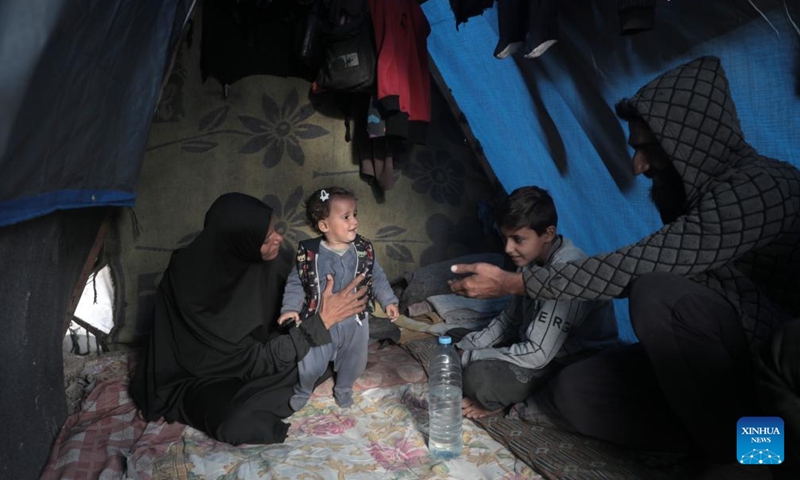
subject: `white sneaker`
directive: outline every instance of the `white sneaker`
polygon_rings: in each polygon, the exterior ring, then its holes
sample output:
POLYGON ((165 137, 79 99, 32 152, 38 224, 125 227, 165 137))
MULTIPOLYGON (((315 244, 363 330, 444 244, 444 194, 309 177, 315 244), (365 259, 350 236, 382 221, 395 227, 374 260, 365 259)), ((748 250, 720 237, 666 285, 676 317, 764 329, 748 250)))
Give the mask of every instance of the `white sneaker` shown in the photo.
POLYGON ((521 41, 506 43, 501 40, 501 41, 497 46, 494 53, 494 56, 499 59, 504 59, 514 53, 518 51, 523 47, 524 43, 521 41))
POLYGON ((532 58, 536 58, 540 56, 546 52, 549 48, 557 42, 557 40, 548 40, 542 43, 529 52, 524 55, 524 57, 529 59, 532 58))

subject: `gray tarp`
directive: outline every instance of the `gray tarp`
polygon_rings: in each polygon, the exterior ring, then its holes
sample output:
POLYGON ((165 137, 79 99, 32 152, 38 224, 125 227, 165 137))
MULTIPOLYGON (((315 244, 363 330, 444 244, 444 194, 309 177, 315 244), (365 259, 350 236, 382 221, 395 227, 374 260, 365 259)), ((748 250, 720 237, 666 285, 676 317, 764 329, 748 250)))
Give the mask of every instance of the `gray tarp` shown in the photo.
POLYGON ((195 0, 127 0, 105 1, 77 0, 3 0, 0 4, 0 227, 46 214, 58 209, 104 205, 133 206, 143 154, 162 81, 195 0))

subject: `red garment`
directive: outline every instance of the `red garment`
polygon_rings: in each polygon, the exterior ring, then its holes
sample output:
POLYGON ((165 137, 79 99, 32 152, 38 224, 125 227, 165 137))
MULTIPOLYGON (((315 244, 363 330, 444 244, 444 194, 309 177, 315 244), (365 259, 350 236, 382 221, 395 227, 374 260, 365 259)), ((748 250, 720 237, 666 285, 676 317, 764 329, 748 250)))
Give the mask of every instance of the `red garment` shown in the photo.
POLYGON ((431 104, 430 95, 431 81, 428 66, 427 38, 430 32, 430 26, 417 0, 369 0, 376 41, 376 51, 378 55, 377 77, 378 99, 387 122, 387 129, 391 130, 390 116, 399 114, 406 117, 410 122, 422 122, 429 123, 431 118, 431 104))

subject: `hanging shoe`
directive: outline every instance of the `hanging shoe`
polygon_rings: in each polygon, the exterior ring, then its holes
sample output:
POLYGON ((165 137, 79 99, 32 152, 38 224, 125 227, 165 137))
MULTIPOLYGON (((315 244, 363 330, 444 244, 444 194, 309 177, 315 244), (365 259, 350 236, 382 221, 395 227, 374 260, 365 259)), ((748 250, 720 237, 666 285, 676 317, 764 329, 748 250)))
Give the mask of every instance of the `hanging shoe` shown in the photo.
POLYGON ((524 57, 529 59, 539 57, 557 42, 559 35, 558 15, 559 11, 559 0, 530 0, 528 15, 527 33, 525 40, 524 57))
POLYGON ((516 0, 498 0, 497 5, 499 40, 493 54, 496 58, 501 59, 506 58, 523 47, 526 29, 525 29, 527 14, 527 3, 516 0))
POLYGON ((526 42, 526 47, 524 57, 528 59, 540 57, 543 54, 552 46, 557 43, 557 39, 550 39, 530 48, 526 42))
POLYGON ((520 41, 511 42, 507 40, 501 38, 498 43, 494 51, 494 56, 499 59, 503 59, 516 52, 520 50, 524 46, 524 42, 520 41))

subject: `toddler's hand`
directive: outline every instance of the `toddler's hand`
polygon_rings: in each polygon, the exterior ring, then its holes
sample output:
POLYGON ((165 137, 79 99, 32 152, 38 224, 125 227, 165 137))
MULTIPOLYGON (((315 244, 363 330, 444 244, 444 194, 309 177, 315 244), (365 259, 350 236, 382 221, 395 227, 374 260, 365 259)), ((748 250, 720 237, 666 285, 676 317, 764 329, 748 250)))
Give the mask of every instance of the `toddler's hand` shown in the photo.
POLYGON ((399 309, 397 304, 391 304, 386 307, 385 312, 392 322, 393 322, 398 318, 399 314, 399 309))
POLYGON ((287 320, 293 320, 295 323, 299 321, 299 313, 297 312, 285 312, 284 314, 280 315, 280 316, 277 321, 279 325, 283 325, 287 320))

